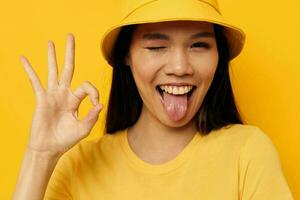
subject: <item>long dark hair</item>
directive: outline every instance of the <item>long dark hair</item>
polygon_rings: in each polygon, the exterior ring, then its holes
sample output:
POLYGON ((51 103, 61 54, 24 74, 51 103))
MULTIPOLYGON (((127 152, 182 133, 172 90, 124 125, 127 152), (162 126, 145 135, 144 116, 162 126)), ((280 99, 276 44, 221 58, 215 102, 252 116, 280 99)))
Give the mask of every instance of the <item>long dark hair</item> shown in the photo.
MULTIPOLYGON (((122 28, 114 46, 109 64, 113 66, 113 74, 107 115, 106 120, 106 133, 112 134, 117 131, 132 126, 139 118, 142 108, 143 103, 138 91, 129 66, 124 64, 126 54, 128 53, 132 38, 132 35, 136 25, 127 25, 122 28)), ((241 117, 236 106, 230 81, 229 72, 229 52, 226 38, 223 34, 223 27, 217 24, 214 24, 214 28, 218 51, 219 57, 218 65, 215 73, 214 78, 201 106, 195 115, 197 124, 198 131, 205 135, 209 134, 210 131, 232 124, 243 124, 241 117)))

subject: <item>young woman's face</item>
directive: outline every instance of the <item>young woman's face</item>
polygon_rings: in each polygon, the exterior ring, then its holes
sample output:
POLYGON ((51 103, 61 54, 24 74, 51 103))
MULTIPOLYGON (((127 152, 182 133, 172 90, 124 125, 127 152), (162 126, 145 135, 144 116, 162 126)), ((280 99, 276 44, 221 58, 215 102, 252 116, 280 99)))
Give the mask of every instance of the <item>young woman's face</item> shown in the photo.
POLYGON ((126 64, 130 66, 134 78, 140 95, 144 103, 143 108, 164 124, 171 127, 179 127, 184 125, 191 121, 200 107, 213 79, 218 62, 218 54, 216 40, 214 34, 213 24, 207 22, 187 21, 173 21, 171 22, 165 22, 141 24, 137 26, 133 34, 132 42, 126 60, 126 64))

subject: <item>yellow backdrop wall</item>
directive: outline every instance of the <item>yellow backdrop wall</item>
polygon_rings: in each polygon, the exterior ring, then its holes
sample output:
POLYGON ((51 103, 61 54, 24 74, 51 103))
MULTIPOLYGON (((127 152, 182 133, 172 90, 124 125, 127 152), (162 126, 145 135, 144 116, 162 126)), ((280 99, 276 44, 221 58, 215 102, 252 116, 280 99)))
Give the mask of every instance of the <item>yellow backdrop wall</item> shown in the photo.
MULTIPOLYGON (((116 19, 116 14, 117 1, 89 0, 91 1, 57 0, 48 1, 28 0, 26 1, 6 1, 1 3, 0 12, 0 111, 1 134, 0 147, 1 162, 0 167, 0 199, 10 199, 14 189, 26 145, 29 138, 31 119, 35 104, 34 93, 26 74, 19 60, 19 55, 24 55, 29 59, 45 87, 47 78, 47 41, 50 39, 55 41, 59 66, 61 72, 64 57, 65 45, 67 33, 71 32, 75 35, 76 51, 76 64, 72 86, 73 90, 85 80, 90 80, 100 91, 100 102, 104 104, 104 108, 96 125, 87 140, 100 137, 104 127, 106 108, 109 93, 111 78, 111 69, 104 61, 100 53, 99 42, 104 30, 116 19)), ((247 35, 245 48, 241 55, 231 62, 231 79, 239 108, 246 123, 257 125, 270 136, 279 152, 284 174, 287 179, 295 199, 300 199, 300 139, 298 123, 300 123, 300 82, 299 53, 300 17, 298 9, 300 5, 298 0, 275 1, 263 0, 242 1, 238 0, 219 0, 220 7, 226 17, 234 21, 244 29, 247 35)), ((85 115, 92 106, 87 97, 82 104, 79 111, 81 117, 85 115)))

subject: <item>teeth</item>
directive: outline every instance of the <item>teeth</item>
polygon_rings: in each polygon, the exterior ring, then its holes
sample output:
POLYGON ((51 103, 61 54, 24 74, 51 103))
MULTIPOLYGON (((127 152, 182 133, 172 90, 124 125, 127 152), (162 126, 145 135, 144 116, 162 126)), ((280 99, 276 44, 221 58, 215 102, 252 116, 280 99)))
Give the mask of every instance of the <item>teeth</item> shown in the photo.
POLYGON ((191 91, 193 87, 194 86, 159 86, 162 90, 170 94, 174 94, 176 95, 181 94, 179 95, 185 94, 191 91))

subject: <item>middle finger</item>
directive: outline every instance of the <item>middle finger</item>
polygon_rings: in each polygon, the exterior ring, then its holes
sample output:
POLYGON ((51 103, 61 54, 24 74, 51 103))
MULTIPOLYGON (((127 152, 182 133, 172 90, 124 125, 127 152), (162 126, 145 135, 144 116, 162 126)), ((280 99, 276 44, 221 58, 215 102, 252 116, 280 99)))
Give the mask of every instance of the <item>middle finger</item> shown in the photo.
POLYGON ((63 71, 61 76, 60 85, 62 85, 66 87, 69 87, 71 83, 72 78, 74 71, 74 58, 75 44, 74 37, 72 33, 69 33, 67 39, 66 51, 65 58, 64 66, 63 71))

